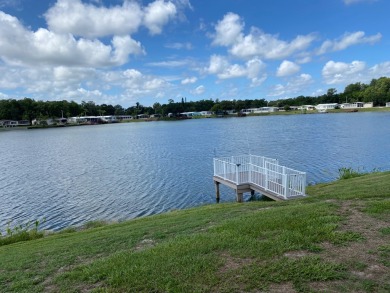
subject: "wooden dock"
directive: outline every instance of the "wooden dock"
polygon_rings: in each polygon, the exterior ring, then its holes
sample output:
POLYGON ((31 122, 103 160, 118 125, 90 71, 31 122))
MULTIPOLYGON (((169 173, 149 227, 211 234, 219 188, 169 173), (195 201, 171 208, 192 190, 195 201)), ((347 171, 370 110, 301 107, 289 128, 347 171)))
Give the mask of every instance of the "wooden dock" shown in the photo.
POLYGON ((242 156, 219 158, 214 158, 214 174, 213 178, 216 189, 216 199, 218 203, 220 199, 220 184, 230 187, 236 191, 237 202, 243 202, 243 193, 249 192, 253 195, 257 192, 274 200, 286 200, 305 196, 306 178, 306 173, 279 165, 278 161, 274 159, 258 156, 249 155, 242 156))

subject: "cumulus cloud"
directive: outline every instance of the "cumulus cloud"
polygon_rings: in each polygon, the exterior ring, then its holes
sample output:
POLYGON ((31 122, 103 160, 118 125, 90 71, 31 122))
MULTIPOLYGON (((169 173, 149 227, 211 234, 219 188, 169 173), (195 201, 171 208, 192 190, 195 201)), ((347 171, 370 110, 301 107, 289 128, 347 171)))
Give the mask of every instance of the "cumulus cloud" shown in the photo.
POLYGON ((177 12, 176 7, 172 2, 166 2, 163 0, 157 0, 149 4, 145 9, 145 14, 143 23, 149 30, 152 35, 160 34, 164 25, 169 22, 170 19, 174 18, 177 12))
POLYGON ((280 59, 285 58, 297 52, 304 50, 309 47, 316 38, 315 34, 304 35, 300 35, 289 42, 288 41, 280 40, 278 36, 274 35, 268 34, 253 26, 248 36, 243 34, 244 24, 239 15, 232 13, 227 13, 221 21, 219 21, 215 27, 215 32, 212 44, 215 45, 230 47, 229 52, 236 57, 247 59, 255 57, 266 59, 280 59))
POLYGON ((239 15, 232 13, 227 13, 223 19, 219 21, 215 27, 216 32, 214 36, 213 43, 214 45, 229 46, 235 44, 238 40, 242 38, 242 32, 244 25, 240 19, 239 15))
POLYGON ((186 78, 181 81, 181 84, 185 85, 188 84, 192 84, 196 82, 197 80, 197 78, 195 77, 188 77, 190 78, 186 78))
POLYGON ((265 80, 266 76, 264 72, 260 78, 259 75, 264 71, 265 65, 260 59, 254 58, 246 62, 245 65, 235 64, 231 64, 225 57, 218 55, 212 55, 210 59, 209 65, 205 71, 210 74, 215 74, 220 79, 227 79, 245 77, 252 81, 252 86, 256 86, 261 84, 265 80))
POLYGON ((326 40, 317 51, 318 56, 319 55, 331 52, 343 50, 349 47, 354 45, 367 43, 369 44, 373 44, 381 40, 382 36, 380 33, 370 36, 365 36, 365 32, 361 31, 350 33, 345 33, 341 38, 334 40, 326 40))
POLYGON ((366 63, 362 61, 354 61, 350 63, 329 61, 325 65, 322 70, 322 75, 326 84, 340 84, 345 85, 357 82, 368 82, 375 78, 379 78, 383 76, 387 76, 390 75, 390 60, 382 63, 376 64, 371 67, 367 67, 366 63))
POLYGON ((51 65, 56 66, 60 65, 73 66, 93 66, 100 67, 117 65, 121 65, 127 62, 129 54, 141 54, 144 52, 140 43, 135 41, 128 36, 118 37, 114 37, 111 45, 106 45, 97 39, 91 40, 82 38, 76 39, 70 34, 56 34, 46 29, 41 28, 34 32, 27 29, 14 17, 0 11, 0 44, 0 55, 5 63, 30 66, 31 65, 51 65))
POLYGON ((324 79, 327 84, 342 84, 352 82, 360 81, 365 79, 363 73, 366 68, 365 62, 359 61, 354 61, 350 63, 338 62, 330 61, 325 64, 322 70, 322 75, 324 79))
POLYGON ((302 74, 292 79, 288 82, 285 84, 278 84, 273 87, 269 95, 270 96, 283 96, 281 95, 287 96, 295 94, 300 93, 309 85, 313 82, 311 75, 307 74, 302 74))
POLYGON ((192 94, 199 95, 203 94, 205 91, 205 87, 202 85, 199 86, 192 91, 191 92, 192 94))
POLYGON ((80 0, 58 0, 44 15, 50 30, 56 33, 66 34, 69 33, 73 35, 89 38, 97 38, 106 36, 117 35, 121 36, 126 35, 130 35, 138 31, 139 27, 143 25, 147 27, 152 35, 160 34, 164 25, 166 25, 170 20, 176 16, 177 10, 175 4, 170 1, 158 0, 151 2, 147 7, 141 7, 139 3, 134 1, 125 0, 121 6, 118 5, 110 7, 98 6, 92 4, 84 3, 80 0))
POLYGON ((44 15, 50 30, 57 33, 65 34, 69 33, 76 36, 80 36, 90 38, 100 37, 112 35, 124 35, 131 34, 137 31, 142 22, 143 17, 143 13, 142 9, 137 2, 129 1, 124 1, 123 6, 115 6, 108 8, 85 3, 80 0, 58 0, 44 15))
POLYGON ((252 28, 251 33, 242 38, 239 42, 235 43, 230 50, 230 53, 241 58, 249 58, 255 56, 266 59, 281 59, 306 49, 317 38, 313 35, 304 35, 306 36, 299 35, 290 42, 281 40, 276 36, 267 34, 256 28, 252 28))
POLYGON ((298 72, 299 72, 300 68, 301 67, 293 62, 286 60, 284 60, 280 65, 277 70, 276 76, 282 77, 292 75, 298 72))
POLYGON ((388 62, 385 62, 378 64, 375 65, 369 69, 369 76, 373 78, 376 78, 384 76, 389 76, 390 74, 390 61, 386 61, 388 62))

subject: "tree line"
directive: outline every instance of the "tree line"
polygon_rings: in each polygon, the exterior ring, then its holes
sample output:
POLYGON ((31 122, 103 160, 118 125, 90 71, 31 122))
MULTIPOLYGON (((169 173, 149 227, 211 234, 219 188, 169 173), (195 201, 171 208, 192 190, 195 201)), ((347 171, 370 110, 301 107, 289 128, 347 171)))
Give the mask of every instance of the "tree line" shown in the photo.
POLYGON ((26 98, 18 100, 14 99, 8 99, 0 100, 0 120, 27 120, 52 118, 82 116, 125 115, 155 114, 166 115, 170 113, 176 114, 184 112, 215 111, 213 112, 232 110, 239 111, 243 109, 264 107, 266 106, 283 107, 307 105, 315 105, 325 103, 334 103, 373 102, 375 106, 384 106, 386 102, 390 102, 390 78, 382 77, 378 79, 374 79, 368 84, 358 82, 347 86, 342 93, 337 93, 337 90, 333 88, 328 89, 326 94, 317 97, 307 96, 300 96, 293 98, 270 101, 263 99, 256 99, 218 100, 206 99, 198 101, 191 101, 187 102, 184 98, 177 102, 170 98, 166 104, 154 103, 153 106, 144 106, 137 102, 134 106, 124 108, 120 105, 110 105, 104 104, 98 105, 91 101, 78 103, 74 101, 43 101, 26 98))

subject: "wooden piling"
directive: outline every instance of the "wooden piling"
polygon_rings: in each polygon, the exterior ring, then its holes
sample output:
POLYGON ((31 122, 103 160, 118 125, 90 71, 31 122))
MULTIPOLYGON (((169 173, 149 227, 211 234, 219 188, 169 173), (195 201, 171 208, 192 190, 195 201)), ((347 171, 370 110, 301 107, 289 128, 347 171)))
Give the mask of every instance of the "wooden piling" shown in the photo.
POLYGON ((238 189, 236 193, 237 202, 242 203, 243 201, 243 193, 238 191, 238 189))
POLYGON ((216 190, 216 202, 219 203, 220 199, 220 189, 219 187, 220 183, 216 181, 214 181, 216 190))

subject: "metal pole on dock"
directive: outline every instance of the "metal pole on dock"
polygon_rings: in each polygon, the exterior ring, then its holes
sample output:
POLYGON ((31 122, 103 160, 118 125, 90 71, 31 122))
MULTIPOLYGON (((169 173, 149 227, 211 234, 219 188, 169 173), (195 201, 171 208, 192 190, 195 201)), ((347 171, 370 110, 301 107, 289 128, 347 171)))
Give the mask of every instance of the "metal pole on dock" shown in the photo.
POLYGON ((214 181, 216 190, 216 202, 219 203, 220 199, 220 189, 219 187, 220 183, 216 181, 214 181))

